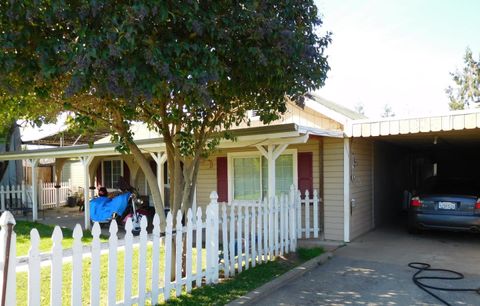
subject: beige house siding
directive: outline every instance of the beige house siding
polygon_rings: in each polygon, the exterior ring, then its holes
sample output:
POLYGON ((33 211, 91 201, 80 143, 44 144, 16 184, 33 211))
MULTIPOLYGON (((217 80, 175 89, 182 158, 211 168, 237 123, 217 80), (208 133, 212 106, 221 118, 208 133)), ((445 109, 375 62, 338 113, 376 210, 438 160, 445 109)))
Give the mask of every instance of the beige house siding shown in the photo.
MULTIPOLYGON (((211 155, 206 159, 202 160, 200 166, 197 182, 197 206, 205 207, 208 205, 211 191, 217 190, 217 164, 216 166, 217 157, 226 157, 228 153, 259 151, 254 147, 243 148, 225 149, 211 155)), ((321 139, 317 138, 312 138, 307 143, 303 144, 290 145, 287 149, 295 149, 299 152, 312 152, 313 180, 314 189, 320 192, 320 175, 320 161, 321 163, 320 147, 321 139)))
POLYGON ((84 184, 84 171, 83 166, 79 160, 69 160, 67 161, 66 161, 62 171, 62 181, 68 181, 70 178, 74 190, 79 187, 83 188, 84 184))
POLYGON ((350 229, 350 239, 353 239, 373 228, 373 201, 372 197, 373 191, 373 145, 372 141, 357 139, 353 139, 351 142, 351 154, 350 158, 351 164, 350 198, 355 204, 352 210, 350 229))
MULTIPOLYGON (((339 123, 312 109, 308 107, 302 108, 293 103, 288 102, 286 112, 277 120, 268 124, 271 125, 291 123, 295 123, 299 125, 311 127, 321 129, 330 130, 343 131, 343 126, 339 123)), ((251 127, 264 126, 264 124, 258 118, 252 117, 250 124, 251 127)), ((246 123, 244 123, 232 128, 244 128, 248 127, 246 123)))
POLYGON ((344 144, 343 139, 325 138, 323 144, 323 171, 324 189, 323 191, 324 197, 323 201, 324 205, 324 237, 328 240, 344 240, 344 161, 344 144))

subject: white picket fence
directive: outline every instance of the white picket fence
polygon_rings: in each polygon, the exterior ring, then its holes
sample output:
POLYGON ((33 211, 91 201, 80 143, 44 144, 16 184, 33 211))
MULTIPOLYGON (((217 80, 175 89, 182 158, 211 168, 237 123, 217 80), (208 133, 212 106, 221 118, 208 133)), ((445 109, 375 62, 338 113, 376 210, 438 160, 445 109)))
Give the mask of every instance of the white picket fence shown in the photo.
MULTIPOLYGON (((0 185, 0 211, 11 210, 27 210, 32 207, 32 187, 23 183, 20 185, 0 185)), ((45 183, 40 180, 38 187, 39 193, 39 204, 40 209, 51 208, 66 204, 69 194, 72 190, 72 185, 71 180, 59 183, 60 188, 55 188, 56 183, 45 183)))
POLYGON ((57 207, 61 205, 65 205, 67 202, 67 198, 72 190, 72 185, 70 179, 69 181, 61 182, 58 189, 55 187, 57 183, 52 183, 44 182, 40 181, 39 186, 39 202, 42 209, 49 208, 57 207))
MULTIPOLYGON (((312 196, 307 189, 302 196, 301 191, 297 190, 292 186, 290 190, 289 199, 295 207, 296 224, 297 226, 295 230, 297 234, 297 239, 306 238, 304 239, 314 238, 318 238, 321 231, 320 224, 320 205, 322 201, 318 195, 318 191, 314 190, 312 196)), ((237 207, 252 208, 257 208, 266 205, 261 201, 236 201, 228 205, 237 207)))
MULTIPOLYGON (((71 283, 71 301, 62 301, 62 285, 66 280, 62 278, 63 261, 62 233, 59 227, 55 227, 52 237, 53 245, 50 255, 50 305, 59 305, 67 303, 74 305, 88 304, 93 305, 130 305, 134 304, 143 305, 148 301, 154 305, 162 298, 167 301, 172 295, 179 296, 183 290, 190 292, 194 286, 198 287, 218 282, 220 277, 230 277, 245 270, 295 250, 297 243, 296 208, 293 193, 289 196, 285 195, 259 206, 249 207, 218 205, 216 192, 212 192, 204 219, 200 206, 197 210, 195 218, 190 208, 182 226, 182 213, 178 213, 175 219, 170 212, 167 216, 166 228, 161 228, 158 216, 153 218, 153 230, 149 238, 146 234, 147 222, 145 218, 141 220, 141 231, 137 242, 133 242, 131 218, 127 221, 123 248, 119 248, 117 223, 113 221, 109 227, 108 256, 108 273, 101 275, 100 228, 96 222, 92 230, 93 241, 89 247, 90 251, 89 255, 83 253, 81 226, 77 224, 73 233, 72 264, 71 283), (133 256, 134 250, 138 252, 138 275, 134 279, 132 274, 133 256), (122 301, 117 301, 116 297, 118 284, 116 279, 124 279, 122 301), (85 262, 81 258, 91 256, 91 263, 88 273, 82 273, 85 262), (90 284, 89 300, 82 299, 82 292, 86 283, 90 284), (100 276, 108 278, 108 288, 101 288, 100 276), (124 268, 124 275, 120 277, 116 274, 122 264, 124 268), (132 285, 135 281, 139 285, 136 293, 132 292, 132 285), (152 258, 147 267, 147 247, 152 258), (119 252, 123 252, 123 262, 118 261, 119 252), (106 301, 101 302, 101 297, 106 297, 106 301), (150 290, 146 290, 146 284, 150 286, 150 290), (147 270, 151 272, 147 278, 147 270)), ((31 230, 31 247, 28 257, 28 305, 40 305, 41 295, 41 266, 39 252, 39 235, 36 229, 31 230)), ((12 234, 6 296, 6 305, 16 305, 16 286, 15 233, 12 234)), ((5 212, 0 219, 0 275, 4 274, 5 251, 8 223, 14 221, 12 214, 5 212)))

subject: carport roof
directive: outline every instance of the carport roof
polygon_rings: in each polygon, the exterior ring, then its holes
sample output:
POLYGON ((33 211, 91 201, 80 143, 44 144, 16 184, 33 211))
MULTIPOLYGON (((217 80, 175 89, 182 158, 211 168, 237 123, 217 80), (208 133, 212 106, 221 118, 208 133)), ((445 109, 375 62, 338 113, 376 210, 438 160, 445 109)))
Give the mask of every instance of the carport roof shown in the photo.
POLYGON ((443 114, 428 116, 422 116, 399 118, 389 118, 375 119, 355 120, 351 121, 345 128, 345 134, 349 137, 369 137, 412 134, 448 131, 452 131, 478 129, 480 128, 480 109, 470 109, 472 110, 453 111, 443 114))

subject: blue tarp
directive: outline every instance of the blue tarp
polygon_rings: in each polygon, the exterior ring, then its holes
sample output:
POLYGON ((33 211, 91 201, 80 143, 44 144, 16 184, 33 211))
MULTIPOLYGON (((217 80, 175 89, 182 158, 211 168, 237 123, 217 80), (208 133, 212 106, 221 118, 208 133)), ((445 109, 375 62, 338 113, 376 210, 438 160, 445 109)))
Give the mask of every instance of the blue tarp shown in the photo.
POLYGON ((99 197, 95 198, 90 201, 90 217, 92 221, 97 222, 107 221, 111 219, 113 213, 117 213, 118 215, 122 215, 125 211, 128 204, 128 200, 131 194, 130 192, 126 192, 115 197, 111 199, 107 197, 99 197))

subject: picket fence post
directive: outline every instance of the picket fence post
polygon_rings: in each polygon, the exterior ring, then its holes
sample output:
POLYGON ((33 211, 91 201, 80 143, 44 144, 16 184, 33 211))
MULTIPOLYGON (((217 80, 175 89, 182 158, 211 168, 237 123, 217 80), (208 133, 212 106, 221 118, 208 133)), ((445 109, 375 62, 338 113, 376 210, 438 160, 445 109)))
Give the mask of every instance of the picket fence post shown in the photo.
POLYGON ((263 211, 262 202, 260 202, 260 206, 258 208, 257 225, 257 235, 258 239, 257 243, 258 257, 258 263, 260 264, 263 262, 265 262, 263 257, 264 255, 263 240, 262 242, 263 234, 262 228, 263 220, 263 211))
POLYGON ((230 275, 229 251, 228 234, 227 230, 228 228, 228 222, 226 204, 222 205, 222 235, 223 257, 223 261, 224 261, 223 265, 225 277, 229 277, 230 275))
POLYGON ((232 204, 230 207, 230 226, 229 235, 230 259, 229 264, 230 262, 230 275, 233 276, 235 275, 235 223, 236 219, 235 214, 235 208, 232 204))
POLYGON ((251 236, 250 234, 251 240, 251 263, 252 267, 255 267, 256 265, 257 254, 256 247, 257 249, 256 242, 256 225, 257 227, 256 220, 256 206, 252 206, 252 210, 251 217, 252 215, 251 230, 251 236))
POLYGON ((54 306, 58 305, 62 305, 62 262, 63 256, 62 243, 63 235, 61 230, 59 226, 55 226, 52 236, 52 240, 53 244, 51 254, 52 252, 51 268, 50 305, 54 306))
POLYGON ((164 298, 166 302, 170 299, 171 277, 172 250, 172 234, 173 220, 172 213, 168 211, 166 223, 165 248, 165 259, 164 282, 164 298))
POLYGON ((310 195, 308 190, 306 190, 305 193, 305 201, 304 199, 305 207, 305 238, 308 239, 310 238, 310 195))
POLYGON ((90 302, 91 306, 96 306, 100 305, 100 265, 101 247, 100 236, 101 232, 100 225, 95 221, 91 232, 93 237, 92 242, 92 249, 91 254, 92 258, 91 265, 91 273, 90 296, 90 302))
POLYGON ((176 226, 175 241, 176 245, 175 262, 175 289, 176 297, 179 297, 181 293, 182 283, 182 265, 183 243, 183 233, 182 216, 182 211, 178 209, 176 219, 176 226))
POLYGON ((290 221, 289 234, 291 240, 290 247, 290 252, 294 252, 296 248, 297 231, 296 222, 295 224, 296 218, 295 196, 295 190, 293 185, 292 185, 290 190, 289 203, 289 217, 290 221))
POLYGON ((301 210, 302 206, 301 199, 301 195, 300 190, 296 190, 295 193, 295 204, 297 219, 297 239, 301 239, 302 237, 302 225, 301 210))
POLYGON ((138 305, 145 305, 146 283, 146 273, 147 267, 146 263, 147 249, 147 221, 146 217, 142 217, 140 221, 140 234, 139 238, 140 242, 139 248, 138 277, 138 305))
POLYGON ((152 305, 156 305, 158 303, 159 289, 159 266, 160 244, 160 236, 161 232, 160 227, 160 221, 159 216, 156 212, 153 219, 152 242, 152 281, 151 285, 152 295, 151 300, 152 298, 152 305))
POLYGON ((82 306, 82 260, 83 248, 81 239, 83 235, 81 227, 78 223, 74 228, 73 235, 74 240, 72 250, 73 253, 72 258, 72 276, 71 299, 71 306, 82 306))
POLYGON ((238 273, 241 273, 243 269, 243 263, 242 265, 243 259, 243 249, 242 238, 243 240, 242 233, 243 230, 242 226, 243 218, 242 211, 243 211, 241 206, 238 206, 237 221, 237 269, 238 273))
POLYGON ((193 237, 193 213, 191 208, 189 208, 187 212, 187 221, 186 226, 187 224, 186 243, 186 290, 188 293, 191 292, 192 288, 193 277, 192 276, 192 259, 193 237))
POLYGON ((203 257, 202 253, 203 249, 202 250, 203 240, 203 230, 202 215, 202 211, 201 206, 197 208, 196 218, 196 222, 195 226, 196 232, 196 257, 197 261, 196 266, 196 277, 195 284, 197 288, 202 286, 202 273, 203 269, 202 264, 202 257, 203 257))
POLYGON ((125 305, 129 305, 131 303, 132 289, 132 274, 133 240, 133 236, 132 231, 133 227, 132 218, 128 218, 125 225, 124 248, 124 298, 123 298, 125 305))
POLYGON ((37 229, 33 228, 30 232, 30 246, 28 264, 28 305, 33 306, 40 305, 41 298, 40 293, 40 256, 39 247, 40 241, 40 237, 37 229))
POLYGON ((118 238, 117 236, 118 228, 116 220, 112 220, 109 229, 110 234, 109 241, 109 248, 108 271, 108 306, 114 306, 116 303, 116 296, 117 262, 117 254, 118 238))

